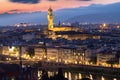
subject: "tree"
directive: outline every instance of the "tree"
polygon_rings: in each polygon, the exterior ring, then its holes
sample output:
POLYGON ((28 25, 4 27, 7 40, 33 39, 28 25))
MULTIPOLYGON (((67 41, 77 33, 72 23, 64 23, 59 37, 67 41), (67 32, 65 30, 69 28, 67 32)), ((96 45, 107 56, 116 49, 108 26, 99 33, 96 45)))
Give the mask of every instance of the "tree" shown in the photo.
POLYGON ((83 78, 80 80, 92 80, 88 78, 87 78, 83 78))
POLYGON ((28 56, 29 54, 31 58, 32 57, 35 55, 34 47, 29 47, 28 50, 28 56))
POLYGON ((111 65, 112 68, 114 66, 112 65, 119 63, 116 61, 118 60, 114 58, 107 61, 107 63, 111 65))
POLYGON ((40 80, 49 80, 48 74, 46 70, 44 68, 42 71, 42 75, 40 80))
POLYGON ((120 50, 118 50, 115 56, 117 57, 115 58, 120 58, 120 50))

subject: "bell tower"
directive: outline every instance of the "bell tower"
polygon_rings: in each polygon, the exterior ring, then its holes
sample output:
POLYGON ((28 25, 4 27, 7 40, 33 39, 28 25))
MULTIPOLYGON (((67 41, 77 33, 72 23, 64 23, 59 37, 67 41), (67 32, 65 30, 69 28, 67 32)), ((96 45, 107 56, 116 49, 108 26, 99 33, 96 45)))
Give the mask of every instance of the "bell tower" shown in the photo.
POLYGON ((53 16, 52 9, 50 7, 48 10, 48 30, 54 29, 53 28, 53 16))

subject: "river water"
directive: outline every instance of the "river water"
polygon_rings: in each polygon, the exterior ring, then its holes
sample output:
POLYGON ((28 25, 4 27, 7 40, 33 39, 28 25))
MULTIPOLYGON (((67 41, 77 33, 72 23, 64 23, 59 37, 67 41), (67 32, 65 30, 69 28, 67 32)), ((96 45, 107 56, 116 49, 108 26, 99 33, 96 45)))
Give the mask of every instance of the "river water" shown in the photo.
MULTIPOLYGON (((65 79, 66 78, 68 78, 68 80, 80 80, 82 78, 90 78, 92 80, 120 80, 120 76, 114 76, 107 74, 91 74, 83 72, 82 73, 76 72, 71 72, 67 71, 69 72, 64 72, 65 79)), ((53 76, 59 72, 53 71, 55 72, 51 71, 48 71, 48 76, 50 76, 48 77, 53 76)), ((40 74, 41 76, 42 71, 38 71, 38 77, 40 77, 40 74)))

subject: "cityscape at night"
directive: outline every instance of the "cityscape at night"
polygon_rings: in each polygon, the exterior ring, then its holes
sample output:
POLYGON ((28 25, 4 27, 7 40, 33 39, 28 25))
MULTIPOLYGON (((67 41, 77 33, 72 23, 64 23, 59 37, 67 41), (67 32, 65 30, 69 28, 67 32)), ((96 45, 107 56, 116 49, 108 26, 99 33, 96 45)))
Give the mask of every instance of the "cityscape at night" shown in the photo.
POLYGON ((0 80, 120 80, 120 8, 120 0, 0 0, 0 80))

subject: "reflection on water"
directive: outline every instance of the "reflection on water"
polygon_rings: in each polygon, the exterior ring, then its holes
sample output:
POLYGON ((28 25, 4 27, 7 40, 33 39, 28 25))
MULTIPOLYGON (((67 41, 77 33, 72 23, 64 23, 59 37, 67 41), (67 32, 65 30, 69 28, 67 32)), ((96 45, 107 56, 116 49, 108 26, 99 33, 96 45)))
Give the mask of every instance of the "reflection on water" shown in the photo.
MULTIPOLYGON (((66 78, 68 78, 68 80, 80 80, 82 78, 90 78, 92 80, 120 80, 120 78, 111 77, 109 76, 103 76, 94 74, 93 76, 93 74, 85 73, 80 73, 76 72, 78 73, 74 72, 64 72, 65 79, 66 78)), ((50 76, 48 77, 53 76, 59 72, 53 71, 48 71, 48 76, 50 76)), ((42 72, 42 71, 38 71, 38 76, 40 79, 42 72)))
POLYGON ((105 80, 105 79, 102 75, 101 80, 105 80))
POLYGON ((93 80, 93 78, 91 74, 90 73, 90 77, 88 77, 92 80, 93 80))
POLYGON ((115 77, 113 80, 117 80, 115 77))

